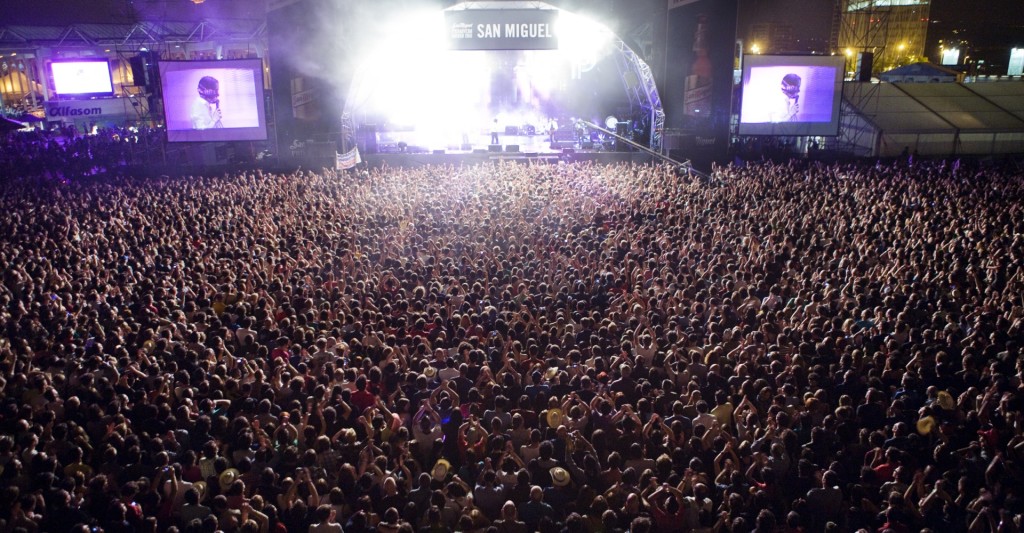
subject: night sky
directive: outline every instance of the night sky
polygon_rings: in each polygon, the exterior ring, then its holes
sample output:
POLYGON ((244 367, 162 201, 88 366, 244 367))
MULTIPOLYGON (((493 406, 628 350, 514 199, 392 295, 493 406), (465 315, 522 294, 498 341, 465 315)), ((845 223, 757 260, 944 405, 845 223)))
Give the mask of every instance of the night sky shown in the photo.
MULTIPOLYGON (((108 22, 131 23, 141 19, 175 21, 227 18, 258 19, 265 16, 267 3, 277 0, 207 0, 198 6, 190 0, 48 0, 33 2, 0 0, 0 24, 31 24, 64 25, 80 22, 108 22)), ((965 39, 973 45, 976 56, 990 55, 996 58, 1008 54, 1009 47, 1024 46, 1024 0, 985 0, 981 5, 957 0, 933 0, 927 48, 929 53, 937 51, 939 39, 965 39)), ((791 24, 797 45, 822 51, 819 43, 828 43, 835 0, 739 0, 738 35, 742 38, 754 22, 776 22, 791 24)), ((572 10, 619 13, 620 23, 632 24, 645 15, 658 19, 658 11, 663 10, 667 0, 550 0, 551 4, 572 10)), ((396 5, 415 4, 420 0, 349 0, 354 5, 368 5, 372 2, 386 10, 385 4, 396 5)), ((454 4, 454 1, 430 0, 436 4, 454 4)))

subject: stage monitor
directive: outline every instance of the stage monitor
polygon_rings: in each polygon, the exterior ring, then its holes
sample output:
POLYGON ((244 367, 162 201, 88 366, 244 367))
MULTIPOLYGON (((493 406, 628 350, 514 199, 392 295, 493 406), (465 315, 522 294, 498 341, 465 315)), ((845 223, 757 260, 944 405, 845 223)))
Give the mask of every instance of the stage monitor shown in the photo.
POLYGON ((259 59, 212 61, 162 61, 158 62, 167 132, 169 142, 240 141, 265 140, 267 135, 263 86, 263 62, 259 59))
POLYGON ((113 96, 114 91, 109 62, 105 59, 78 59, 55 61, 49 64, 56 94, 60 96, 90 97, 107 96, 113 96))
POLYGON ((744 135, 827 136, 838 135, 839 116, 845 61, 845 56, 789 56, 745 55, 743 61, 741 106, 738 134, 744 135))

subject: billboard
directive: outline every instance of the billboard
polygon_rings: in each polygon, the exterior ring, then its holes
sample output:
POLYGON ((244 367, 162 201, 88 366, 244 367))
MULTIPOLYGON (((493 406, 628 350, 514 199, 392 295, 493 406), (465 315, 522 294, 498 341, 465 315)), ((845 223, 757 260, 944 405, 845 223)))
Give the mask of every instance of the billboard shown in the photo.
POLYGON ((558 11, 553 9, 466 9, 445 11, 445 30, 450 49, 457 50, 551 50, 558 49, 558 41, 555 31, 558 11))
POLYGON ((62 96, 77 96, 81 97, 104 96, 112 96, 114 91, 109 62, 105 59, 54 61, 50 65, 55 94, 62 96))
POLYGON ((750 55, 744 57, 742 77, 742 92, 738 134, 743 135, 796 135, 833 136, 838 134, 840 105, 845 61, 845 56, 782 56, 750 55))
POLYGON ((715 157, 724 156, 728 145, 729 127, 733 89, 734 54, 737 22, 737 0, 668 0, 665 87, 661 94, 666 114, 666 127, 680 131, 693 139, 692 144, 702 150, 714 152, 715 157))
POLYGON ((263 91, 263 65, 260 59, 212 61, 159 61, 159 66, 168 142, 239 141, 263 140, 267 138, 265 107, 263 91))
POLYGON ((116 118, 121 119, 134 113, 133 109, 148 110, 148 103, 145 98, 128 97, 124 98, 88 99, 66 99, 44 102, 44 110, 48 121, 72 122, 81 121, 108 121, 116 118))
POLYGON ((1008 75, 1013 76, 1019 76, 1024 74, 1024 48, 1012 48, 1008 65, 1008 75))
POLYGON ((948 49, 943 49, 941 57, 941 65, 950 66, 955 66, 959 64, 959 57, 960 53, 959 49, 955 48, 950 48, 948 49))

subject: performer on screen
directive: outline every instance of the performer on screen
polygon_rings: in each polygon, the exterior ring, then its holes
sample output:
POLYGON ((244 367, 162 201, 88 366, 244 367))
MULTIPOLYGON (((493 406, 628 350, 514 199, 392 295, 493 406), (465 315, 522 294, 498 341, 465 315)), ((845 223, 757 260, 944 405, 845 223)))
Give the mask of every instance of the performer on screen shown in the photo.
POLYGON ((792 73, 785 75, 781 81, 781 89, 783 96, 780 100, 777 109, 773 111, 772 122, 784 122, 796 120, 799 113, 799 103, 801 84, 801 79, 799 75, 792 73))
POLYGON ((220 109, 219 88, 219 80, 210 76, 203 76, 198 83, 198 96, 194 100, 191 107, 190 116, 191 124, 194 129, 201 129, 222 128, 222 113, 220 109))

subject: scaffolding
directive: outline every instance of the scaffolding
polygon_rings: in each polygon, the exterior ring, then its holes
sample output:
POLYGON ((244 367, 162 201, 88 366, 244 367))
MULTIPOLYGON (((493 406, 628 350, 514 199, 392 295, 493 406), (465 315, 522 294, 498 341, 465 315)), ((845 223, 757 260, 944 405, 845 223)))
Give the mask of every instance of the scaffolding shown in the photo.
POLYGON ((847 73, 852 72, 858 53, 868 52, 873 54, 872 74, 889 70, 915 61, 924 56, 931 0, 837 0, 840 6, 838 35, 835 39, 833 52, 847 56, 847 73))

